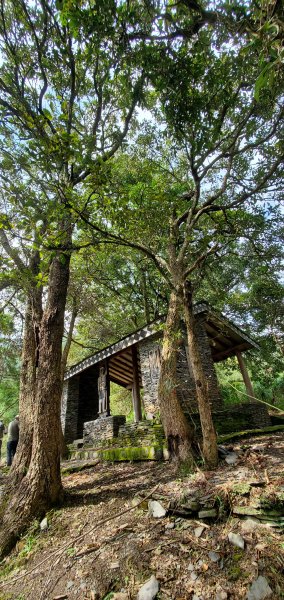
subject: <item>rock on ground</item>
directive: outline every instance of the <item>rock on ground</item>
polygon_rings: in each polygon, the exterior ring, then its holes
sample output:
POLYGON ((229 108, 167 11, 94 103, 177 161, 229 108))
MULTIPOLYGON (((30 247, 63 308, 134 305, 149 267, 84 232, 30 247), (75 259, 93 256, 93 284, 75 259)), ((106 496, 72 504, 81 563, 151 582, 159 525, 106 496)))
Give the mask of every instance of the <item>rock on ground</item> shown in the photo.
POLYGON ((151 516, 154 518, 162 518, 166 515, 166 511, 167 512, 159 502, 154 500, 150 500, 148 504, 149 514, 151 516))
POLYGON ((265 599, 270 597, 272 593, 272 591, 265 577, 261 576, 259 576, 252 584, 249 591, 247 595, 247 600, 265 600, 265 599))
POLYGON ((238 459, 238 455, 234 452, 230 452, 225 458, 225 462, 229 465, 233 465, 237 463, 238 459))
POLYGON ((228 538, 230 542, 231 543, 237 547, 241 548, 239 549, 244 549, 245 543, 243 538, 240 534, 236 534, 232 532, 231 531, 228 535, 228 538))
POLYGON ((40 527, 41 531, 46 531, 48 528, 48 520, 46 516, 40 523, 40 527))
POLYGON ((154 600, 159 590, 159 583, 155 576, 153 574, 150 579, 141 587, 138 593, 137 600, 154 600))

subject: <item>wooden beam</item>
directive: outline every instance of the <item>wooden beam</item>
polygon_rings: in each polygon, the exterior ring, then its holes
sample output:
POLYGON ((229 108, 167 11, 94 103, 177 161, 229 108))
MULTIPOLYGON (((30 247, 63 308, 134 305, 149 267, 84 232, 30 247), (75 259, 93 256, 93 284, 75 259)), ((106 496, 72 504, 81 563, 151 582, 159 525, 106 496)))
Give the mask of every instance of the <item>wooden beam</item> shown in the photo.
POLYGON ((250 347, 246 342, 236 346, 232 346, 232 347, 220 352, 214 353, 212 354, 214 362, 218 362, 223 360, 229 357, 229 356, 233 356, 237 354, 237 352, 241 352, 248 349, 250 347))
POLYGON ((138 361, 137 348, 136 345, 132 347, 133 377, 132 392, 132 397, 134 413, 134 421, 137 422, 141 421, 142 419, 141 401, 140 394, 139 376, 138 361))
POLYGON ((129 383, 123 382, 120 380, 116 378, 112 375, 110 373, 110 381, 124 388, 125 389, 129 389, 129 383))
POLYGON ((255 396, 252 384, 249 375, 244 359, 241 353, 242 352, 236 352, 236 354, 239 366, 243 379, 246 388, 247 394, 249 396, 249 400, 251 403, 254 399, 255 401, 255 396))
POLYGON ((110 377, 115 376, 117 380, 118 379, 120 379, 122 381, 123 381, 128 384, 132 382, 132 374, 121 373, 119 370, 113 367, 112 367, 109 372, 110 373, 110 377))
POLYGON ((231 340, 226 333, 228 332, 225 332, 219 328, 215 327, 212 323, 206 322, 205 324, 205 328, 208 335, 210 341, 215 342, 213 343, 219 342, 221 346, 224 350, 232 346, 231 340))

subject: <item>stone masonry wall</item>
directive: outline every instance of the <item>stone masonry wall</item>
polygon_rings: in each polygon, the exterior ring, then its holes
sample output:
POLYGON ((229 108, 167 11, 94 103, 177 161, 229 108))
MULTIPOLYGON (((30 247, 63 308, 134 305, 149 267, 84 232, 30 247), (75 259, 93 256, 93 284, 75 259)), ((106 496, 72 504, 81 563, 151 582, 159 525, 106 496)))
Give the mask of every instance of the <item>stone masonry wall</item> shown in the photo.
POLYGON ((205 326, 206 316, 201 314, 196 316, 196 334, 197 334, 202 361, 206 376, 212 410, 214 411, 222 409, 223 405, 222 399, 220 393, 217 376, 212 356, 211 348, 209 342, 208 336, 206 332, 205 326))
POLYGON ((120 415, 118 416, 100 418, 95 421, 85 423, 84 428, 84 448, 91 447, 99 448, 122 447, 145 447, 158 446, 162 448, 165 444, 165 437, 161 423, 157 424, 153 420, 149 421, 143 421, 136 423, 125 423, 125 416, 120 415))
POLYGON ((141 375, 144 392, 143 398, 145 411, 148 419, 149 418, 153 417, 158 411, 157 397, 158 393, 158 387, 160 372, 159 358, 160 354, 160 342, 161 334, 157 334, 157 336, 153 339, 143 341, 138 344, 138 349, 140 360, 141 375))
POLYGON ((98 415, 98 385, 99 367, 95 365, 80 374, 79 397, 79 410, 78 415, 77 438, 82 438, 83 434, 84 423, 90 421, 97 419, 98 415))
MULTIPOLYGON (((157 334, 157 337, 139 343, 139 350, 141 370, 142 382, 144 390, 144 403, 146 414, 150 417, 155 415, 158 411, 158 387, 160 372, 160 365, 159 360, 161 344, 162 343, 161 334, 157 334)), ((210 395, 211 405, 213 410, 220 410, 223 405, 219 390, 218 382, 207 334, 205 328, 205 319, 203 315, 197 315, 197 333, 202 360, 206 375, 208 387, 210 395)), ((197 406, 196 391, 191 369, 189 365, 188 349, 185 344, 182 344, 178 356, 177 368, 178 384, 178 396, 185 413, 190 414, 197 411, 197 406)), ((186 339, 186 334, 184 330, 184 339, 186 339)))
MULTIPOLYGON (((212 414, 215 427, 218 435, 252 429, 261 429, 271 425, 271 420, 267 410, 267 407, 258 402, 251 403, 245 403, 233 405, 226 409, 219 411, 214 411, 212 414)), ((194 424, 197 436, 201 436, 201 430, 199 414, 195 413, 190 416, 190 422, 194 424)))
POLYGON ((115 416, 101 417, 91 421, 84 423, 84 428, 83 437, 84 445, 99 445, 103 442, 107 440, 111 440, 117 437, 119 432, 120 427, 124 425, 126 418, 122 415, 115 416))
POLYGON ((77 438, 78 411, 79 403, 79 385, 80 377, 81 376, 77 375, 64 382, 63 391, 61 411, 61 419, 62 429, 66 442, 69 443, 77 438))

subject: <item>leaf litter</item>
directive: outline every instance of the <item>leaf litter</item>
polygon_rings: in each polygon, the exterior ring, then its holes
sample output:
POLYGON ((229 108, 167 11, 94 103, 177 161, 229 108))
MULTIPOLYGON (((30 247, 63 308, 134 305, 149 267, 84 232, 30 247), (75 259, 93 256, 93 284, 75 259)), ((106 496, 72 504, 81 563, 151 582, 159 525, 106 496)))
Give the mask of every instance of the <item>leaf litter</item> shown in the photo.
POLYGON ((238 458, 236 463, 229 465, 222 459, 216 471, 198 471, 194 474, 180 475, 172 464, 151 462, 108 464, 101 463, 63 477, 66 494, 64 506, 47 514, 48 528, 42 532, 36 523, 1 565, 0 600, 132 600, 154 575, 159 584, 156 600, 237 600, 253 597, 256 589, 258 594, 272 592, 269 596, 272 600, 283 599, 284 581, 284 474, 283 470, 284 448, 284 434, 275 434, 267 438, 250 439, 233 445, 238 458), (166 512, 165 517, 155 518, 148 509, 148 500, 159 502, 166 512), (216 516, 200 519, 198 514, 210 513, 214 508, 216 516), (239 547, 229 540, 243 540, 239 547))

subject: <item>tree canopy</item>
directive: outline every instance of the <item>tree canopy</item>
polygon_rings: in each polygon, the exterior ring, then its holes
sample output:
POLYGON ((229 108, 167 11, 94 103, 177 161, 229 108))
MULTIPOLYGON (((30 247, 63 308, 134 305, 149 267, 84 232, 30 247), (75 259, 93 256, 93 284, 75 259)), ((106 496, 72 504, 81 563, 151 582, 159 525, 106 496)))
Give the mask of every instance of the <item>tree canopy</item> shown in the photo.
MULTIPOLYGON (((162 356, 161 382, 159 392, 163 423, 173 453, 184 459, 191 451, 191 433, 176 396, 176 363, 180 314, 185 319, 202 424, 204 458, 211 467, 217 462, 216 436, 210 413, 210 404, 195 331, 193 300, 204 295, 218 304, 241 312, 248 301, 256 327, 270 328, 278 345, 281 334, 279 315, 283 288, 278 272, 280 259, 281 178, 284 154, 283 137, 283 81, 280 67, 283 57, 283 16, 277 2, 269 2, 267 7, 253 1, 219 2, 213 10, 211 2, 116 2, 112 0, 93 2, 2 0, 0 15, 0 162, 1 166, 0 231, 3 305, 1 320, 8 333, 12 311, 25 312, 20 393, 21 431, 20 443, 10 480, 19 484, 16 501, 9 506, 0 543, 4 554, 32 516, 61 499, 60 458, 60 402, 64 369, 71 346, 71 356, 78 357, 72 338, 84 352, 110 341, 168 310, 162 356), (268 315, 261 305, 263 298, 274 308, 268 315), (53 427, 54 439, 47 435, 46 423, 53 427), (45 472, 44 486, 38 474, 45 472)), ((5 369, 12 368, 7 357, 5 369)))

